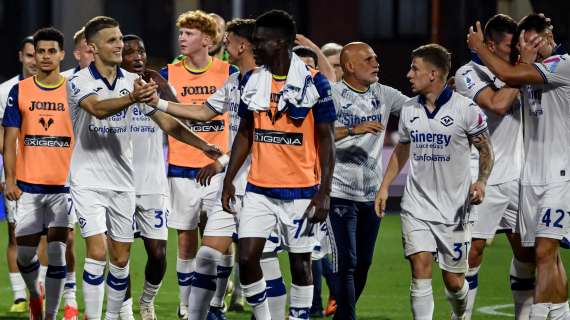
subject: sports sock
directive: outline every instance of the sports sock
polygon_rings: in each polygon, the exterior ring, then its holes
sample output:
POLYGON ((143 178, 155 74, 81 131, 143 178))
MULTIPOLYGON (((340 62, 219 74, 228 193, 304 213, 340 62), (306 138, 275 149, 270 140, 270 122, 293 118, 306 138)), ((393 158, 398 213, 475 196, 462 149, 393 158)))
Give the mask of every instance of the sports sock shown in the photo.
POLYGON ((45 266, 40 264, 39 275, 38 281, 43 285, 45 284, 45 282, 48 266, 45 266))
POLYGON ((434 306, 433 294, 432 287, 432 279, 413 279, 410 288, 410 294, 413 317, 413 319, 418 320, 431 320, 433 316, 434 306))
POLYGON ((263 278, 258 281, 248 285, 241 284, 244 294, 248 303, 252 308, 252 312, 256 319, 257 320, 268 320, 272 319, 270 314, 268 305, 266 297, 266 284, 263 278))
POLYGON ((11 284, 12 291, 14 296, 14 301, 21 300, 25 300, 27 299, 26 292, 26 284, 20 272, 13 272, 9 273, 9 277, 11 284))
POLYGON ((467 304, 467 296, 469 289, 469 285, 467 281, 468 280, 464 280, 464 284, 460 290, 456 292, 452 292, 446 289, 445 288, 445 293, 449 302, 451 305, 453 314, 458 318, 463 317, 466 309, 467 304))
POLYGON ((179 289, 179 303, 183 306, 187 306, 191 289, 192 280, 194 273, 195 266, 194 259, 190 259, 186 260, 185 259, 177 258, 177 262, 176 267, 179 289))
POLYGON ((282 319, 285 317, 287 296, 285 284, 282 278, 278 257, 272 257, 270 258, 262 259, 260 263, 264 279, 266 279, 267 299, 270 313, 272 319, 282 319))
POLYGON ((125 300, 125 295, 126 295, 129 282, 129 262, 123 267, 119 267, 109 262, 109 271, 107 277, 107 301, 105 318, 110 320, 114 319, 118 319, 122 304, 125 300))
POLYGON ((313 296, 313 285, 305 286, 300 286, 292 283, 290 290, 290 306, 289 317, 288 319, 292 320, 296 320, 309 319, 310 309, 312 304, 313 296))
POLYGON ((140 303, 143 304, 153 304, 156 296, 161 286, 161 283, 157 285, 152 284, 147 281, 146 280, 143 287, 143 291, 140 299, 140 303))
POLYGON ((122 320, 134 320, 133 308, 132 304, 132 297, 131 297, 126 298, 125 296, 125 299, 122 304, 119 312, 120 318, 122 320))
POLYGON ((20 272, 23 278, 30 293, 30 298, 36 298, 40 296, 39 283, 38 284, 39 270, 40 266, 36 250, 36 247, 26 246, 17 246, 17 261, 20 272))
POLYGON ((217 271, 217 280, 216 291, 211 301, 210 305, 216 307, 223 307, 224 303, 224 297, 226 292, 228 281, 232 271, 233 265, 233 255, 223 255, 220 260, 218 264, 217 271))
POLYGON ((512 295, 515 306, 515 319, 528 319, 531 307, 533 303, 533 296, 535 284, 535 264, 522 262, 514 258, 511 260, 510 282, 512 295))
POLYGON ((192 289, 190 293, 188 305, 189 319, 206 319, 211 300, 216 290, 217 272, 218 264, 222 257, 222 253, 212 248, 205 246, 201 246, 198 252, 195 260, 196 266, 192 283, 192 289))
POLYGON ((104 295, 105 288, 103 284, 106 261, 100 261, 89 258, 85 258, 84 270, 82 283, 83 285, 83 293, 85 305, 85 317, 90 320, 96 320, 101 319, 104 295))
POLYGON ((64 242, 56 241, 52 241, 47 243, 48 266, 45 281, 45 293, 46 299, 45 314, 50 318, 55 318, 57 313, 63 292, 67 270, 65 256, 66 245, 64 242))
POLYGON ((470 268, 466 274, 465 277, 469 285, 469 289, 467 297, 467 304, 465 314, 468 320, 470 319, 473 312, 474 307, 478 288, 478 273, 480 269, 480 266, 470 268))
POLYGON ((549 303, 536 303, 531 306, 529 320, 546 320, 548 317, 551 308, 551 304, 549 303))
POLYGON ((76 276, 75 272, 67 272, 64 288, 63 297, 65 306, 66 305, 68 305, 77 308, 76 293, 76 276))

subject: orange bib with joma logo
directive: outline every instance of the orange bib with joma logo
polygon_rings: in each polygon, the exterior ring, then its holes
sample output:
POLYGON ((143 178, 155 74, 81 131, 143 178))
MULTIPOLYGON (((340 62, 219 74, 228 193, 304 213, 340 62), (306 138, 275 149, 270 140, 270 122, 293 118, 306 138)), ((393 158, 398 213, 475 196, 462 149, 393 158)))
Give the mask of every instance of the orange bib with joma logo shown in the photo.
POLYGON ((30 77, 19 82, 18 89, 18 103, 22 121, 18 138, 18 145, 16 165, 16 177, 18 181, 34 184, 61 186, 66 184, 74 140, 73 133, 73 128, 69 111, 67 95, 67 80, 57 87, 53 88, 41 88, 34 77, 30 77))
MULTIPOLYGON (((229 75, 230 64, 214 58, 206 71, 193 73, 185 67, 184 61, 168 65, 168 81, 175 89, 178 100, 182 103, 189 103, 197 105, 201 105, 206 101, 209 96, 222 87, 229 75)), ((193 132, 207 141, 208 143, 217 145, 224 153, 228 151, 229 129, 229 116, 227 112, 222 115, 218 115, 210 121, 206 122, 195 122, 187 123, 193 132)), ((169 137, 168 159, 170 164, 183 167, 196 168, 201 168, 215 161, 205 156, 202 151, 198 149, 183 143, 173 138, 169 137)))

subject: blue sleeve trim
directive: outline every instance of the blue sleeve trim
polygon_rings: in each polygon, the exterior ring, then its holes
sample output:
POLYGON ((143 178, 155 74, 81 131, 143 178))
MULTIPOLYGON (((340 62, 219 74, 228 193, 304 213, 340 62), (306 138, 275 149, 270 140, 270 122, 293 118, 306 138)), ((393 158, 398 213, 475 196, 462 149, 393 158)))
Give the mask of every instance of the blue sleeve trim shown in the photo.
POLYGON ((320 97, 318 101, 313 108, 312 107, 316 123, 330 123, 335 122, 337 118, 335 105, 332 96, 332 92, 331 87, 329 82, 321 73, 317 73, 314 79, 314 82, 320 97))
POLYGON ((217 114, 219 115, 224 114, 219 112, 212 106, 207 101, 203 104, 217 114))
POLYGON ((162 77, 167 80, 168 80, 168 66, 164 66, 166 67, 161 68, 159 72, 162 77))
POLYGON ((229 69, 229 75, 231 75, 235 73, 239 72, 239 68, 237 66, 233 65, 230 64, 229 69))
POLYGON ((2 123, 3 127, 10 127, 21 128, 21 113, 19 109, 19 98, 18 100, 19 92, 19 87, 16 83, 12 88, 7 99, 6 104, 6 108, 4 112, 2 123))
POLYGON ((548 84, 548 80, 546 76, 542 70, 535 64, 532 64, 538 71, 542 77, 544 82, 544 84, 548 84))
POLYGON ((48 185, 28 183, 23 181, 17 180, 17 186, 24 192, 32 194, 50 194, 69 193, 69 187, 58 185, 48 185))
POLYGON ((87 98, 94 95, 98 95, 94 92, 90 92, 92 93, 89 93, 82 97, 78 100, 77 105, 78 106, 80 107, 81 106, 81 102, 87 98))
POLYGON ((476 92, 475 95, 474 95, 472 100, 476 103, 477 103, 476 99, 481 92, 485 89, 490 87, 492 85, 488 84, 486 85, 476 92))
POLYGON ((145 114, 147 117, 150 117, 155 114, 158 110, 159 109, 153 108, 151 111, 145 114))
POLYGON ((319 185, 303 188, 272 188, 260 187, 250 183, 248 183, 246 187, 246 192, 252 192, 264 195, 267 197, 279 199, 284 200, 307 199, 311 199, 315 195, 319 188, 319 185))

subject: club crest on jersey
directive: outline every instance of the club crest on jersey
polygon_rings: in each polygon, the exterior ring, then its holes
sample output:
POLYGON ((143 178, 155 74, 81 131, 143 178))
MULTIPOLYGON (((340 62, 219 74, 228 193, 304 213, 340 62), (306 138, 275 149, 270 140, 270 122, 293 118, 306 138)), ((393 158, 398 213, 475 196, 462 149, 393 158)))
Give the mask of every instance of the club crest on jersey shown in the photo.
POLYGON ((49 118, 46 122, 45 118, 41 117, 39 120, 39 122, 45 130, 46 131, 48 130, 50 126, 54 123, 54 120, 51 118, 49 118))
POLYGON ((446 127, 448 127, 454 123, 454 119, 449 116, 444 116, 444 117, 440 119, 440 123, 446 127))
POLYGON ((86 220, 82 217, 81 216, 78 220, 78 222, 81 228, 84 228, 86 224, 86 220))

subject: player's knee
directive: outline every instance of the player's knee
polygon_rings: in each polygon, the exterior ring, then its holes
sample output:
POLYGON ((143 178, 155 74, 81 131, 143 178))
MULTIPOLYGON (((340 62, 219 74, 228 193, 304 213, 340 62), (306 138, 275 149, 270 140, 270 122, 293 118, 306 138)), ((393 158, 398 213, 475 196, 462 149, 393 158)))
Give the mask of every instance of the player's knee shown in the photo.
POLYGON ((312 271, 311 264, 310 255, 300 255, 290 254, 290 271, 291 269, 292 282, 298 285, 308 285, 312 284, 312 271))
POLYGON ((238 262, 241 269, 244 270, 247 268, 253 268, 257 265, 259 264, 259 259, 256 258, 254 254, 245 251, 241 251, 239 255, 238 262))
POLYGON ((158 262, 165 260, 166 256, 166 241, 156 240, 152 240, 147 250, 148 258, 153 261, 158 262))
POLYGON ((24 266, 28 266, 34 260, 37 255, 37 247, 27 246, 18 246, 17 249, 17 261, 19 265, 24 266))
POLYGON ((445 286, 447 290, 453 292, 457 292, 461 290, 465 284, 465 282, 464 277, 461 276, 457 274, 445 272, 443 278, 445 286))
POLYGON ((98 261, 102 261, 106 260, 106 251, 104 246, 88 246, 87 251, 87 257, 98 261))
POLYGON ((128 265, 129 261, 129 256, 127 255, 125 256, 111 257, 110 262, 117 267, 122 268, 126 267, 128 265))

